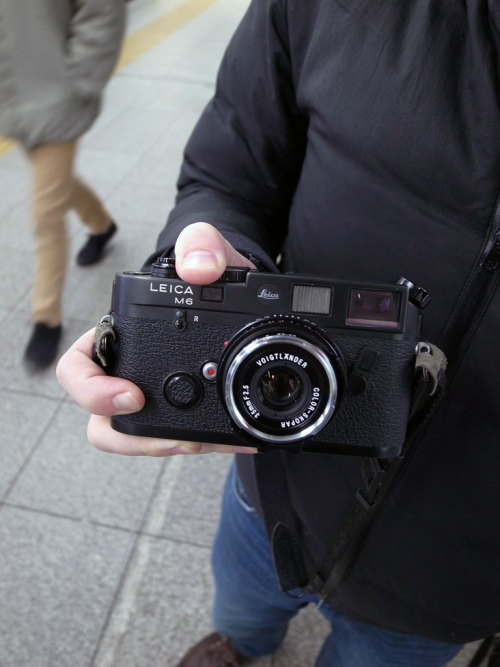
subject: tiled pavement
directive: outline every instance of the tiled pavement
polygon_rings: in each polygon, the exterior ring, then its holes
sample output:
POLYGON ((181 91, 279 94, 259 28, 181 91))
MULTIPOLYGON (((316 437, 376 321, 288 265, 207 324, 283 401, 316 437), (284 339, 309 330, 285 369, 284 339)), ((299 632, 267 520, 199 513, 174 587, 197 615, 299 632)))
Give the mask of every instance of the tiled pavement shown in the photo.
MULTIPOLYGON (((27 373, 20 360, 30 329, 30 290, 32 278, 32 245, 28 196, 28 168, 20 151, 17 146, 0 156, 0 640, 0 667, 172 667, 190 644, 210 630, 209 611, 212 588, 209 564, 210 546, 217 519, 219 496, 230 457, 217 455, 159 460, 111 456, 96 451, 85 442, 86 414, 63 393, 54 376, 54 368, 34 376, 27 373)), ((195 121, 211 93, 216 69, 224 47, 248 0, 183 0, 135 0, 128 4, 130 35, 187 5, 196 10, 149 51, 145 50, 117 73, 107 89, 103 114, 82 142, 78 160, 80 171, 103 197, 121 228, 103 262, 94 268, 78 268, 72 259, 87 235, 74 217, 69 218, 72 252, 64 299, 64 349, 108 309, 111 281, 115 271, 138 268, 151 250, 171 205, 183 146, 195 121)), ((254 661, 255 666, 310 667, 328 626, 315 609, 307 609, 294 620, 282 648, 271 658, 254 661)), ((466 665, 464 654, 452 663, 456 667, 466 665)))

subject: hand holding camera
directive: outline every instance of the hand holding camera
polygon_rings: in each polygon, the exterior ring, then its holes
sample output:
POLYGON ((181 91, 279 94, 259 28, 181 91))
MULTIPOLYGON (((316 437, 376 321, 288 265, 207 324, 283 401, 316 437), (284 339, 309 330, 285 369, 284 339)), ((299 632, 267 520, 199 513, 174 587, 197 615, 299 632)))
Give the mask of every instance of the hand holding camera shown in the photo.
MULTIPOLYGON (((91 414, 87 432, 90 443, 101 450, 126 455, 165 456, 175 454, 207 453, 216 451, 232 453, 236 452, 253 453, 253 449, 245 447, 231 447, 199 442, 184 442, 122 434, 110 427, 110 416, 135 412, 143 407, 145 400, 143 393, 134 383, 122 378, 108 376, 92 359, 92 348, 94 341, 93 329, 80 337, 61 358, 57 368, 58 381, 74 399, 91 414)), ((195 223, 182 231, 176 245, 176 255, 178 259, 178 270, 185 280, 198 284, 216 280, 228 264, 252 266, 249 261, 232 248, 216 229, 205 223, 195 223)))
POLYGON ((229 267, 214 283, 198 285, 182 280, 183 261, 160 255, 150 270, 116 274, 110 311, 99 326, 96 341, 97 355, 111 376, 128 379, 141 387, 146 399, 143 409, 131 415, 115 415, 110 422, 115 430, 123 434, 187 441, 201 441, 267 450, 278 449, 389 458, 399 456, 406 436, 421 323, 421 309, 428 298, 425 292, 403 278, 396 283, 362 283, 295 274, 264 273, 245 266, 229 267))
POLYGON ((57 372, 60 383, 91 415, 88 430, 89 441, 101 450, 124 454, 162 456, 179 453, 232 452, 252 453, 258 449, 281 448, 387 457, 397 455, 404 440, 411 395, 411 384, 421 319, 420 304, 411 283, 364 285, 300 276, 279 276, 251 271, 252 263, 235 250, 213 226, 198 222, 184 229, 177 242, 175 264, 165 259, 148 274, 127 273, 118 275, 115 301, 129 313, 116 313, 120 346, 129 337, 134 343, 124 345, 109 374, 92 361, 93 332, 83 335, 60 360, 57 372), (215 284, 228 265, 238 266, 215 284), (146 355, 147 362, 136 364, 138 351, 146 355), (144 330, 153 322, 157 331, 148 336, 144 330))

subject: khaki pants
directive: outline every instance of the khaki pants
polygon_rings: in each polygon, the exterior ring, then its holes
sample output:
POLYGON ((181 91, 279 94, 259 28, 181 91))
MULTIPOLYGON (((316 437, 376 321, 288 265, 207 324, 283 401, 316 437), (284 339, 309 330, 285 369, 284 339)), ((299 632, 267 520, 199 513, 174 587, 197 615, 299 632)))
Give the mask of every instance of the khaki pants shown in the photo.
POLYGON ((111 217, 97 196, 73 174, 76 140, 45 145, 26 151, 32 166, 32 215, 34 224, 35 246, 35 274, 32 301, 32 316, 34 322, 43 322, 51 327, 61 324, 61 304, 67 261, 67 234, 64 215, 73 208, 92 234, 104 233, 110 226, 111 217))

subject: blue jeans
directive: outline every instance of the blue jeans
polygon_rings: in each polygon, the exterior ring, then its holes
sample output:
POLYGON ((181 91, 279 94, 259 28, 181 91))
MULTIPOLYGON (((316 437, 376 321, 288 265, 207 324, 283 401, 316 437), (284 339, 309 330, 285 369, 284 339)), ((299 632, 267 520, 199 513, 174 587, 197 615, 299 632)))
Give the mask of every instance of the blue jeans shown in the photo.
POLYGON ((290 597, 280 590, 274 569, 267 536, 263 522, 249 504, 233 464, 225 485, 221 518, 214 544, 212 562, 216 588, 212 615, 214 626, 221 634, 229 636, 237 649, 246 657, 256 657, 272 653, 278 648, 286 633, 289 621, 305 605, 313 603, 331 624, 332 630, 325 641, 316 662, 316 667, 435 667, 444 665, 458 653, 461 647, 427 638, 393 631, 350 619, 338 613, 316 595, 308 595, 299 599, 290 597))

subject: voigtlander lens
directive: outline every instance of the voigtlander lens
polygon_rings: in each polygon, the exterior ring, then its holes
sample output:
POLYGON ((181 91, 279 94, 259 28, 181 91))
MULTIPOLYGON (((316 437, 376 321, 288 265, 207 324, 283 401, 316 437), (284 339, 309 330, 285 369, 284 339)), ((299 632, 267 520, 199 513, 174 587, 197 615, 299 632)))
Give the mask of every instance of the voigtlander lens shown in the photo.
POLYGON ((242 329, 226 347, 219 369, 219 389, 225 407, 236 426, 259 440, 276 443, 292 443, 316 434, 326 426, 338 408, 344 383, 345 374, 344 365, 339 351, 319 327, 296 316, 277 316, 263 319, 242 329))

